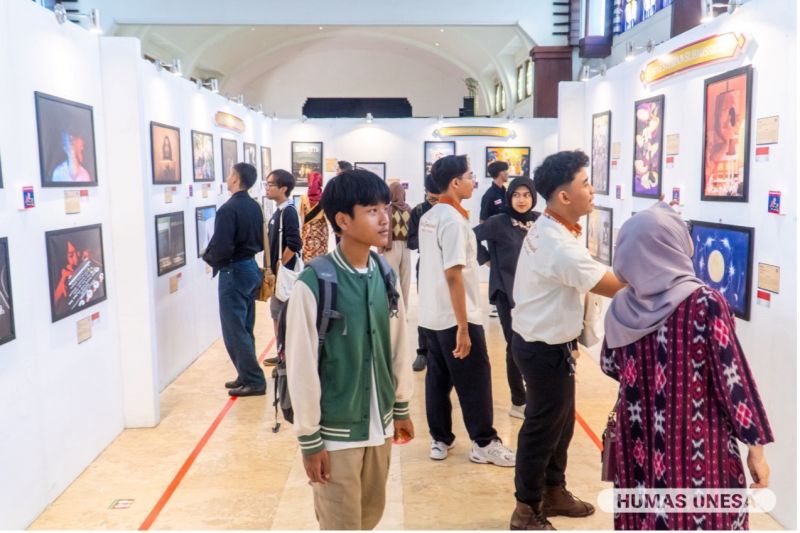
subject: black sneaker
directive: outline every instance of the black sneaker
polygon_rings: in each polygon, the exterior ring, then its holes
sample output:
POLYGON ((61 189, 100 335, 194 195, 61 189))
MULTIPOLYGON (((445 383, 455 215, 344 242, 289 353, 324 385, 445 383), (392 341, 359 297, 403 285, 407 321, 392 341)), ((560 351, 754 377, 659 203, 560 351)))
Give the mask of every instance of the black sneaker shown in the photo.
POLYGON ((274 366, 278 364, 279 360, 277 356, 274 356, 276 357, 267 358, 263 361, 263 365, 266 366, 274 366))
POLYGON ((412 369, 416 372, 420 372, 426 369, 427 363, 427 355, 419 353, 416 358, 412 365, 412 369))

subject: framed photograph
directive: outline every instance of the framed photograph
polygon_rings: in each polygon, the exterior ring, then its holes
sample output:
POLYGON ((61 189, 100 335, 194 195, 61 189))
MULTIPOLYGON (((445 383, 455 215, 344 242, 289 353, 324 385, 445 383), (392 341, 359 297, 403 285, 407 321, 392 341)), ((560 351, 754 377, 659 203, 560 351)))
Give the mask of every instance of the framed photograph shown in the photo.
POLYGON ((386 163, 382 162, 355 162, 354 165, 355 168, 366 170, 375 174, 381 178, 385 181, 386 179, 386 163))
POLYGON ((609 266, 612 265, 612 247, 613 210, 610 208, 595 206, 592 212, 588 215, 587 226, 587 246, 592 257, 598 261, 609 266))
POLYGON ((193 130, 191 131, 192 143, 193 177, 194 182, 213 182, 215 179, 215 170, 213 148, 213 134, 193 130))
POLYGON ((635 123, 633 179, 632 195, 636 197, 659 198, 662 190, 663 121, 664 113, 664 96, 660 95, 651 98, 635 102, 635 110, 634 115, 635 123))
POLYGON ((501 161, 506 162, 509 166, 509 179, 520 177, 530 177, 530 147, 486 147, 486 177, 490 177, 488 170, 488 165, 496 161, 501 161))
POLYGON ((50 294, 51 312, 51 320, 55 322, 86 309, 107 299, 102 234, 101 224, 51 231, 45 233, 50 294))
POLYGON ((180 143, 180 130, 175 127, 151 121, 151 146, 152 180, 153 184, 162 185, 181 184, 180 143))
POLYGON ((94 128, 92 107, 35 91, 35 102, 39 149, 40 174, 42 187, 89 187, 98 185, 94 128))
POLYGON ((611 126, 611 111, 606 111, 592 115, 592 121, 591 170, 591 182, 596 194, 609 195, 610 154, 611 148, 610 142, 611 126))
POLYGON ((265 181, 267 177, 272 170, 271 153, 271 148, 261 146, 261 179, 265 181))
POLYGON ((258 170, 257 159, 257 148, 256 144, 248 143, 244 142, 243 145, 243 158, 244 162, 252 165, 258 170))
POLYGON ((456 145, 455 141, 424 141, 424 176, 430 174, 433 163, 443 157, 450 155, 455 155, 456 151, 456 145))
POLYGON ((196 207, 196 227, 197 255, 198 258, 202 257, 214 233, 214 227, 216 215, 216 205, 196 207))
POLYGON ((291 156, 292 172, 295 178, 297 187, 308 187, 308 173, 315 172, 323 173, 323 142, 299 142, 291 141, 291 156))
POLYGON ((704 91, 704 147, 701 192, 701 201, 720 201, 747 202, 749 191, 749 170, 752 82, 752 66, 748 65, 705 80, 704 91))
POLYGON ((15 332, 14 315, 11 285, 8 243, 7 238, 0 238, 0 345, 4 344, 15 339, 15 332))
POLYGON ((725 297, 737 317, 746 320, 750 319, 753 255, 754 247, 754 228, 713 223, 692 220, 689 225, 694 247, 693 263, 696 275, 708 285, 717 290, 725 297))
POLYGON ((274 203, 271 199, 270 201, 267 196, 262 196, 262 207, 264 219, 268 224, 274 213, 274 203))
POLYGON ((156 236, 157 255, 158 277, 182 267, 186 265, 184 222, 184 213, 180 211, 155 216, 156 236))
POLYGON ((238 144, 236 140, 232 139, 222 138, 221 141, 222 175, 222 180, 225 181, 230 173, 233 167, 238 161, 238 144))

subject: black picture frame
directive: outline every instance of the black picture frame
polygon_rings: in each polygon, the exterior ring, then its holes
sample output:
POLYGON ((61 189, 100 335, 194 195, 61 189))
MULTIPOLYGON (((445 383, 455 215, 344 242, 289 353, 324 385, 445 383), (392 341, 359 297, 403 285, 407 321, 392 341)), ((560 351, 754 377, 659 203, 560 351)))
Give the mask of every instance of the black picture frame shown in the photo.
POLYGON ((269 174, 272 170, 271 147, 262 146, 260 147, 261 155, 261 163, 260 167, 261 173, 261 180, 266 180, 269 174))
POLYGON ((213 134, 196 130, 191 130, 192 156, 192 176, 194 182, 213 182, 216 180, 214 155, 213 146, 213 134), (210 164, 203 156, 202 167, 198 165, 198 158, 197 145, 196 139, 203 139, 210 154, 210 164), (210 178, 206 177, 198 178, 198 175, 203 176, 207 176, 210 171, 210 178))
POLYGON ((500 160, 509 163, 509 179, 521 177, 530 178, 530 170, 531 148, 528 146, 487 146, 485 149, 485 178, 491 178, 488 169, 489 164, 495 161, 500 160), (517 151, 520 153, 515 156, 521 159, 519 167, 520 172, 516 172, 517 168, 513 165, 504 159, 500 159, 496 157, 496 151, 517 151))
POLYGON ((596 194, 606 195, 610 195, 610 177, 611 151, 612 113, 609 109, 592 115, 592 121, 591 125, 592 139, 591 153, 592 157, 591 168, 591 177, 592 185, 596 194), (598 140, 595 134, 595 122, 606 116, 607 124, 605 131, 605 147, 597 144, 598 140), (598 186, 598 171, 603 178, 604 188, 598 186))
POLYGON ((662 192, 663 184, 663 157, 664 147, 663 143, 664 131, 665 96, 661 94, 646 99, 638 100, 634 103, 634 126, 633 159, 631 194, 635 197, 659 199, 662 192), (658 177, 656 192, 638 192, 640 187, 637 187, 637 164, 639 152, 637 137, 641 133, 639 123, 638 114, 639 106, 656 103, 660 114, 659 121, 657 139, 657 156, 652 158, 648 172, 653 172, 652 164, 655 164, 655 171, 658 177))
POLYGON ((694 220, 689 220, 689 229, 694 247, 692 262, 695 269, 695 275, 712 288, 717 289, 725 286, 725 291, 720 291, 726 299, 735 315, 741 319, 749 321, 751 314, 755 228, 694 220), (714 270, 716 274, 711 273, 712 255, 716 255, 714 270), (745 280, 734 279, 744 270, 745 280), (721 247, 716 248, 718 240, 721 247), (746 239, 746 243, 741 243, 742 239, 746 239))
MULTIPOLYGON (((751 119, 753 83, 753 65, 747 65, 704 80, 703 129, 703 149, 701 179, 701 201, 741 202, 745 203, 749 202, 750 162, 751 134, 752 124, 751 119), (727 82, 744 76, 744 83, 746 91, 744 102, 744 120, 738 131, 745 136, 741 153, 743 157, 741 171, 742 175, 741 186, 741 193, 734 195, 721 195, 707 194, 707 166, 709 162, 708 99, 710 87, 721 82, 727 82)), ((717 112, 721 112, 726 115, 725 121, 729 121, 730 109, 726 112, 717 108, 717 112)), ((727 152, 729 141, 723 149, 727 152)))
POLYGON ((94 187, 98 186, 95 128, 94 127, 93 106, 69 100, 37 91, 34 91, 41 186, 45 188, 67 187, 71 188, 94 187), (65 129, 73 133, 83 141, 83 161, 80 165, 90 180, 77 181, 54 179, 53 175, 68 161, 63 159, 63 135, 68 134, 65 129))
POLYGON ((180 129, 177 127, 161 123, 154 121, 150 121, 151 150, 151 161, 152 185, 178 185, 182 183, 181 147, 180 146, 181 140, 180 129), (174 167, 173 172, 175 176, 173 179, 164 178, 163 175, 168 175, 159 170, 160 163, 164 161, 173 161, 174 157, 174 167), (163 142, 161 148, 161 157, 157 158, 157 150, 156 137, 159 133, 165 135, 164 140, 169 142, 169 159, 167 159, 166 152, 166 148, 163 142), (169 134, 175 135, 177 147, 173 147, 170 140, 169 134))
POLYGON ((85 310, 106 300, 107 296, 103 241, 101 223, 83 226, 49 231, 45 233, 45 242, 50 295, 51 319, 53 323, 85 310), (67 268, 74 269, 75 274, 81 274, 81 285, 74 288, 70 294, 64 294, 64 301, 58 296, 68 285, 68 280, 71 275, 65 279, 67 268), (84 301, 88 291, 82 289, 94 288, 90 301, 84 301), (57 257, 62 257, 62 251, 67 261, 61 267, 57 257), (61 245, 71 243, 74 249, 70 258, 70 247, 61 245), (81 234, 85 232, 97 233, 87 238, 81 234), (68 235, 62 243, 58 241, 68 235), (68 264, 74 260, 76 265, 68 264))
POLYGON ((318 172, 324 176, 323 160, 324 162, 324 147, 323 142, 315 141, 291 141, 291 162, 292 172, 296 182, 296 187, 308 187, 308 179, 307 177, 310 172, 318 172), (318 147, 318 157, 301 161, 300 159, 295 157, 296 153, 306 153, 304 152, 296 152, 295 147, 298 145, 313 145, 318 147))
POLYGON ((222 182, 226 181, 231 169, 238 161, 238 142, 234 139, 226 138, 222 137, 221 140, 221 156, 222 182))
POLYGON ((353 162, 354 168, 359 168, 374 173, 380 177, 385 181, 386 179, 386 162, 353 162), (374 171, 380 168, 380 173, 374 171))
MULTIPOLYGON (((205 247, 201 247, 201 222, 205 222, 208 220, 214 220, 216 216, 217 206, 213 204, 210 205, 195 207, 196 240, 197 252, 197 257, 201 258, 207 247, 205 243, 205 247), (209 210, 213 210, 214 215, 210 218, 201 218, 201 214, 205 214, 209 210)), ((211 235, 213 238, 213 225, 212 223, 211 235)), ((210 241, 210 236, 208 240, 210 241)))
POLYGON ((156 259, 157 257, 157 274, 159 277, 183 267, 186 265, 185 228, 184 214, 183 210, 174 212, 155 215, 156 259), (162 249, 162 243, 173 249, 172 232, 172 227, 175 222, 179 223, 180 229, 178 233, 180 237, 175 243, 179 249, 167 251, 162 249), (165 242, 160 238, 159 223, 165 218, 169 224, 169 236, 167 241, 165 242), (169 263, 165 262, 169 258, 169 263))
POLYGON ((612 266, 613 262, 613 209, 601 206, 594 206, 593 211, 587 215, 586 230, 586 245, 590 252, 590 255, 596 260, 608 266, 612 266), (592 231, 595 227, 593 224, 593 216, 599 218, 603 216, 607 216, 607 237, 608 241, 605 250, 607 253, 607 260, 601 252, 600 248, 603 244, 602 239, 604 229, 600 228, 596 243, 597 247, 597 253, 593 253, 590 245, 592 241, 592 231), (607 213, 607 215, 601 215, 601 213, 607 213))
POLYGON ((429 161, 428 156, 428 147, 432 145, 437 145, 448 146, 448 153, 443 155, 442 157, 449 155, 456 155, 456 141, 424 141, 423 150, 423 178, 429 174, 433 163, 437 160, 435 159, 429 161))
POLYGON ((243 156, 242 158, 243 162, 253 165, 258 172, 258 146, 254 143, 243 142, 243 156), (248 160, 248 151, 252 151, 252 161, 248 160))
POLYGON ((0 238, 0 313, 0 346, 16 339, 14 315, 13 296, 11 283, 9 250, 7 236, 0 238))

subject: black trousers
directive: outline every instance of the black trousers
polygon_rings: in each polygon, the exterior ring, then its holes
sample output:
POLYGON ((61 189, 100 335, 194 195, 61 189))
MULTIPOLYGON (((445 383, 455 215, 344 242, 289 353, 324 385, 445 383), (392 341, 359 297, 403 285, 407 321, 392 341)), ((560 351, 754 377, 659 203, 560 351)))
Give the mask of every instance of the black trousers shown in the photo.
POLYGON ((418 327, 418 343, 417 354, 420 355, 427 356, 428 352, 427 341, 427 334, 425 329, 421 327, 418 327))
POLYGON ((452 404, 449 396, 454 386, 462 409, 464 422, 470 438, 480 446, 485 446, 498 437, 493 425, 493 407, 491 377, 491 370, 483 327, 469 323, 468 330, 472 345, 469 355, 463 359, 457 359, 452 355, 456 345, 456 327, 438 331, 424 329, 427 334, 428 364, 425 382, 426 390, 426 411, 430 434, 434 440, 450 444, 454 441, 455 436, 452 432, 452 404))
POLYGON ((516 406, 520 406, 526 404, 526 398, 525 387, 522 374, 512 356, 511 342, 513 333, 511 312, 512 308, 507 295, 504 292, 500 291, 496 293, 495 302, 503 333, 506 343, 506 362, 507 380, 510 388, 512 404, 516 406))
POLYGON ((566 484, 567 451, 573 435, 575 420, 575 379, 571 371, 570 361, 571 353, 569 344, 549 345, 542 342, 528 343, 515 332, 512 339, 513 356, 527 383, 527 398, 524 422, 518 437, 515 473, 516 500, 530 505, 541 500, 544 486, 560 486, 566 484))

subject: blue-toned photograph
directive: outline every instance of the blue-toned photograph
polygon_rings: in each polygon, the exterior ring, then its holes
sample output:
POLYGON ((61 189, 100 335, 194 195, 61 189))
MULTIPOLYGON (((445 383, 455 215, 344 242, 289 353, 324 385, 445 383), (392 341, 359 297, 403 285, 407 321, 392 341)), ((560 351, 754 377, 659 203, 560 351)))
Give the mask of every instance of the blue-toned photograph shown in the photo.
POLYGON ((752 282, 752 264, 754 233, 754 228, 695 221, 691 221, 691 233, 694 246, 693 262, 696 275, 711 287, 723 294, 737 317, 748 321, 750 317, 750 297, 752 282))

